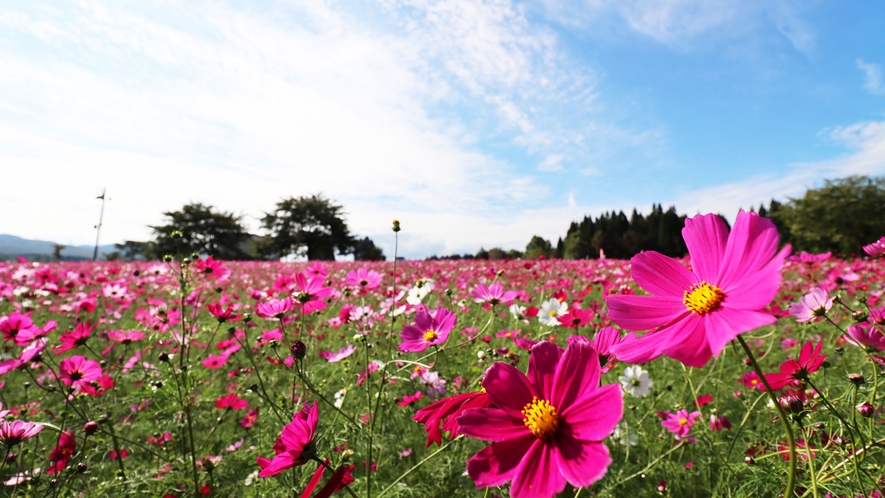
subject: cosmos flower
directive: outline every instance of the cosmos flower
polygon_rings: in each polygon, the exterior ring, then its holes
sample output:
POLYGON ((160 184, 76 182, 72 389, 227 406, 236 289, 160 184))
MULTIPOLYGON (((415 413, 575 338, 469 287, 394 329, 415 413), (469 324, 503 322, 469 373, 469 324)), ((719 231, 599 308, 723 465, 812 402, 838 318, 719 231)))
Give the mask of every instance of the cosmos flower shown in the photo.
POLYGON ((699 411, 695 411, 689 414, 685 408, 674 413, 665 412, 666 419, 662 420, 661 425, 675 435, 676 439, 680 440, 688 437, 694 424, 696 419, 701 415, 699 411))
POLYGON ((476 303, 488 303, 494 306, 498 304, 506 304, 514 300, 518 294, 514 291, 504 291, 503 285, 499 283, 494 283, 490 286, 486 286, 481 284, 476 286, 470 293, 476 303))
POLYGON ((375 289, 380 286, 382 279, 380 274, 373 270, 368 270, 365 268, 359 268, 356 271, 352 270, 348 272, 345 278, 345 281, 348 286, 356 288, 362 291, 367 291, 375 289))
POLYGON ((273 446, 276 456, 270 459, 259 456, 256 461, 260 468, 259 477, 269 477, 280 473, 295 466, 303 465, 315 456, 315 444, 313 440, 316 430, 318 419, 318 410, 317 405, 315 401, 311 408, 306 403, 303 409, 295 415, 292 421, 283 428, 281 435, 273 446))
POLYGON ((468 473, 478 487, 500 486, 512 480, 510 496, 514 498, 551 497, 563 490, 567 482, 576 487, 587 487, 602 477, 611 461, 606 445, 602 441, 611 434, 622 417, 623 404, 620 385, 599 386, 600 368, 596 350, 587 342, 575 342, 564 351, 553 343, 545 341, 534 346, 529 361, 528 376, 508 364, 499 362, 490 367, 483 381, 489 399, 498 408, 478 408, 465 411, 458 419, 462 433, 470 437, 494 443, 469 458, 467 467, 468 473))
POLYGON ((39 433, 45 427, 41 424, 17 420, 10 422, 4 420, 0 422, 0 443, 10 448, 39 433))
POLYGON ((98 381, 102 375, 102 369, 98 362, 93 360, 89 360, 82 356, 75 356, 61 360, 59 367, 59 375, 63 383, 68 386, 74 387, 83 386, 92 382, 98 381))
POLYGON ((412 418, 416 421, 425 425, 425 430, 428 436, 425 447, 429 447, 431 443, 442 444, 442 431, 449 432, 452 439, 461 433, 457 419, 464 411, 474 408, 489 408, 494 406, 489 400, 484 390, 455 395, 436 401, 418 411, 412 418))
POLYGON ((864 245, 863 249, 869 256, 874 257, 879 257, 885 254, 885 235, 878 240, 868 245, 864 245))
POLYGON ((631 363, 645 363, 663 355, 676 359, 688 366, 701 367, 741 333, 775 322, 777 318, 763 310, 778 293, 781 280, 780 270, 790 249, 788 244, 778 253, 779 236, 773 222, 756 214, 740 211, 730 234, 724 221, 716 214, 700 215, 687 219, 682 233, 689 251, 692 266, 691 271, 675 260, 653 251, 640 253, 631 259, 633 279, 652 296, 611 295, 606 298, 611 320, 627 330, 653 330, 638 338, 633 333, 611 349, 619 360, 631 363))
POLYGON ((815 348, 811 342, 806 342, 801 349, 798 361, 792 359, 788 360, 781 364, 779 373, 767 374, 765 376, 772 390, 778 390, 797 381, 805 380, 809 374, 817 371, 821 366, 826 358, 826 354, 821 354, 821 349, 824 341, 820 341, 815 348))
POLYGON ((815 287, 798 301, 790 306, 789 312, 799 323, 820 321, 832 307, 835 298, 828 298, 827 292, 819 287, 815 287))
POLYGON ((446 308, 440 308, 432 312, 422 311, 417 314, 415 320, 415 326, 409 325, 405 326, 400 336, 403 341, 398 347, 402 352, 422 352, 429 346, 442 344, 446 342, 449 334, 456 324, 456 316, 446 308))
POLYGON ((294 304, 291 298, 287 297, 285 299, 279 300, 272 300, 266 303, 260 303, 255 306, 255 314, 260 317, 268 319, 280 319, 287 313, 294 309, 294 304))
POLYGON ((339 349, 337 353, 326 351, 320 350, 317 352, 319 356, 325 359, 329 362, 338 362, 349 357, 356 351, 356 347, 350 344, 339 349))
POLYGON ((885 335, 879 330, 871 324, 867 322, 861 322, 847 327, 846 335, 849 342, 860 347, 864 347, 879 351, 885 350, 885 335))
POLYGON ((72 430, 67 430, 59 435, 59 439, 53 448, 50 454, 49 459, 52 464, 45 472, 50 475, 58 473, 66 467, 69 460, 76 452, 76 440, 72 430))
POLYGON ((553 327, 560 325, 559 317, 568 313, 569 311, 568 304, 555 298, 552 298, 542 303, 537 315, 539 322, 545 325, 553 327))
POLYGON ((635 397, 644 397, 648 395, 654 382, 649 378, 648 372, 637 365, 625 367, 624 375, 619 377, 619 381, 625 392, 635 397))

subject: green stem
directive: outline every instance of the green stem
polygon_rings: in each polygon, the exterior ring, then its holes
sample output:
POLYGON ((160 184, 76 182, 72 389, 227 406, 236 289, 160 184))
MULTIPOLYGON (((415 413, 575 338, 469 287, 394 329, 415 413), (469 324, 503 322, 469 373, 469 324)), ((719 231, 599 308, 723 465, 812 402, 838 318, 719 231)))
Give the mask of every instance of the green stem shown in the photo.
POLYGON ((805 449, 811 482, 812 488, 813 497, 818 498, 818 489, 816 475, 815 475, 813 459, 810 447, 809 440, 810 435, 807 431, 804 435, 805 437, 805 449))
POLYGON ((778 411, 786 432, 787 440, 789 447, 789 469, 785 488, 784 497, 788 498, 793 496, 794 480, 796 469, 796 447, 791 424, 784 410, 770 386, 749 347, 742 336, 738 335, 737 339, 743 348, 749 359, 753 368, 778 411))
POLYGON ((386 493, 392 489, 400 482, 413 472, 435 457, 456 441, 460 440, 465 436, 460 435, 450 441, 431 454, 426 457, 400 476, 377 496, 377 498, 383 497, 386 493))

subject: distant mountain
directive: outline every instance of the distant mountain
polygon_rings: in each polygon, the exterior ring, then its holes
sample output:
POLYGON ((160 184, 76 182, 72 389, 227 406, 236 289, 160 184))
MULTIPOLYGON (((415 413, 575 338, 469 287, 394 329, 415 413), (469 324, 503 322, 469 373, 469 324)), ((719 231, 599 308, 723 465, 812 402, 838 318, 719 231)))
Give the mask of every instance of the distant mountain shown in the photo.
MULTIPOLYGON (((47 260, 52 256, 55 242, 36 240, 31 240, 7 234, 0 234, 0 260, 11 260, 21 256, 28 259, 47 260)), ((69 246, 62 250, 61 254, 64 260, 92 260, 94 246, 81 245, 79 246, 69 246)), ((113 244, 99 246, 99 258, 104 260, 104 255, 117 250, 113 244)))

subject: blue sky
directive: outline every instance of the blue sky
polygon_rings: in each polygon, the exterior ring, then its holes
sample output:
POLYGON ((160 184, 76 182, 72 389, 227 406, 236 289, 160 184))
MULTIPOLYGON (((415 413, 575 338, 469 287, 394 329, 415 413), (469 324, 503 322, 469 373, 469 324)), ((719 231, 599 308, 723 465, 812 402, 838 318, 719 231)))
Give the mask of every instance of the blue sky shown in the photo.
POLYGON ((885 5, 875 2, 776 2, 716 0, 454 1, 407 0, 244 2, 213 1, 81 2, 6 2, 0 8, 0 168, 4 179, 0 207, 6 214, 0 232, 73 244, 92 243, 102 187, 110 191, 102 241, 145 240, 165 212, 195 200, 243 215, 252 230, 280 197, 322 193, 344 204, 353 233, 370 236, 392 256, 391 218, 402 220, 401 254, 412 257, 476 251, 480 247, 522 248, 534 233, 554 240, 564 234, 570 221, 612 209, 649 211, 652 203, 674 205, 685 214, 716 211, 733 218, 739 208, 798 195, 825 179, 855 174, 885 175, 885 5))

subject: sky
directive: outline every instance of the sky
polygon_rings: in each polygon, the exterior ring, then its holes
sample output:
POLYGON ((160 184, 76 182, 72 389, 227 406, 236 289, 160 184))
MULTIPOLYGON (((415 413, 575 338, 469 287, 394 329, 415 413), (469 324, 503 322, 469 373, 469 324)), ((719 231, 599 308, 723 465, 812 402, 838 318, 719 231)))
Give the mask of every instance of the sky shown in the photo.
POLYGON ((73 245, 94 243, 102 190, 108 189, 101 243, 150 239, 150 225, 163 224, 163 213, 197 201, 241 216, 252 233, 261 233, 259 219, 282 198, 320 193, 343 205, 351 232, 371 238, 390 258, 395 250, 391 219, 401 220, 398 255, 408 258, 475 252, 480 248, 523 249, 532 236, 563 238, 571 221, 613 210, 649 212, 654 202, 690 215, 717 211, 732 220, 740 208, 796 197, 827 180, 854 174, 885 175, 885 4, 878 2, 715 0, 481 0, 243 1, 164 0, 140 1, 10 1, 0 4, 0 224, 0 233, 73 245))

